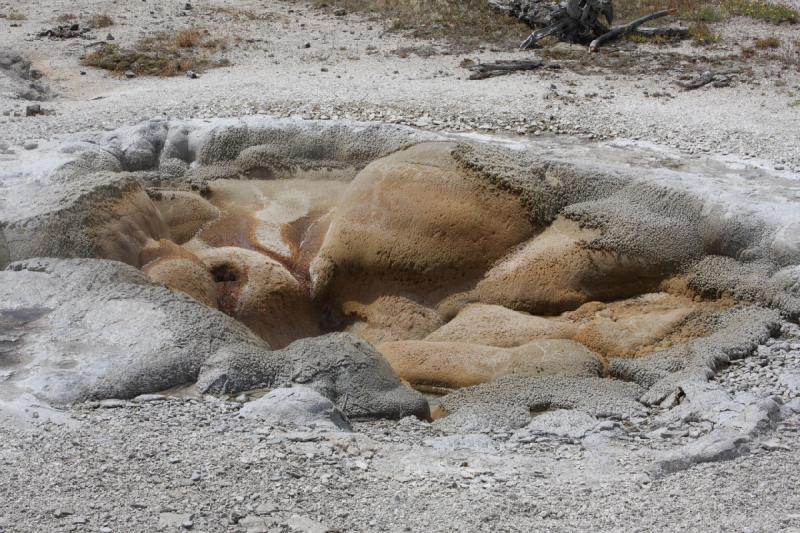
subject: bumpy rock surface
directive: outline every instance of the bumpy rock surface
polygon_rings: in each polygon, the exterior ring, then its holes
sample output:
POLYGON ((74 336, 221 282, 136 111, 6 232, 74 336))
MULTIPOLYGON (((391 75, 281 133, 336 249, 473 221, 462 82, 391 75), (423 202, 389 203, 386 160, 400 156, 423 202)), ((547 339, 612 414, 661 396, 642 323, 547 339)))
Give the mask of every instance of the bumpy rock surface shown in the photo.
MULTIPOLYGON (((0 200, 0 263, 29 260, 3 275, 21 278, 13 304, 13 354, 44 354, 15 348, 36 331, 45 345, 56 344, 64 322, 74 321, 87 338, 114 330, 128 292, 107 302, 102 291, 126 290, 138 298, 134 312, 120 328, 119 343, 127 342, 127 328, 154 329, 127 358, 113 350, 82 358, 51 355, 47 366, 15 361, 8 380, 43 397, 65 401, 94 397, 129 396, 198 381, 197 390, 222 394, 295 382, 309 385, 337 403, 348 416, 428 414, 427 404, 398 378, 423 386, 467 387, 445 398, 438 413, 451 413, 450 421, 493 418, 524 426, 532 408, 585 407, 592 413, 635 414, 646 404, 674 405, 686 383, 703 383, 726 362, 748 354, 777 330, 779 311, 794 317, 798 312, 799 221, 765 190, 753 197, 735 183, 718 195, 711 180, 698 180, 696 175, 642 166, 622 172, 614 164, 573 153, 546 152, 423 133, 400 127, 342 122, 314 123, 254 117, 205 123, 157 120, 30 154, 37 157, 0 176, 6 193, 0 200), (88 281, 96 263, 40 261, 42 273, 29 266, 34 256, 113 259, 141 269, 160 287, 130 269, 104 283, 88 281), (26 310, 57 309, 60 323, 26 310), (92 289, 84 295, 57 286, 73 287, 76 279, 92 289), (42 295, 32 294, 36 276, 44 278, 42 295), (360 337, 379 345, 391 364, 360 337), (606 372, 627 382, 595 377, 606 372)), ((77 342, 69 349, 94 351, 77 342)))
POLYGON ((0 319, 4 325, 2 341, 4 364, 2 399, 11 399, 24 392, 58 404, 105 398, 127 398, 200 382, 202 390, 235 391, 262 386, 278 386, 294 382, 307 384, 338 403, 346 413, 358 416, 401 416, 412 413, 427 416, 427 402, 400 382, 381 356, 364 343, 344 336, 305 339, 302 345, 272 352, 269 346, 238 322, 220 312, 149 281, 142 272, 121 263, 91 259, 77 260, 42 259, 13 264, 0 274, 0 319))
POLYGON ((272 391, 260 398, 246 403, 239 412, 240 417, 260 420, 269 425, 278 425, 308 427, 323 429, 352 431, 350 423, 340 409, 328 399, 312 389, 301 386, 287 388, 279 388, 272 391))
POLYGON ((280 350, 270 352, 268 358, 241 352, 232 357, 225 354, 221 357, 212 357, 207 361, 199 378, 198 385, 202 391, 217 393, 233 393, 256 388, 291 382, 307 385, 334 401, 348 417, 384 416, 396 418, 411 415, 429 418, 429 408, 425 399, 400 381, 384 358, 368 343, 348 333, 335 333, 319 337, 299 340, 280 350))
POLYGON ((435 342, 464 342, 491 346, 506 347, 518 346, 539 338, 570 338, 574 330, 573 326, 567 322, 553 317, 541 317, 511 310, 501 305, 468 304, 450 321, 427 336, 425 340, 435 342))
POLYGON ((484 181, 465 172, 451 154, 456 145, 449 143, 423 143, 376 161, 361 171, 350 186, 335 214, 325 240, 311 268, 316 292, 339 301, 368 301, 378 295, 389 293, 411 294, 422 301, 433 302, 459 289, 471 287, 492 263, 514 246, 530 237, 534 230, 520 201, 512 194, 492 187, 484 181))
POLYGON ((580 343, 571 340, 557 339, 540 339, 512 348, 502 348, 458 342, 401 341, 381 344, 377 347, 385 356, 395 371, 415 386, 431 386, 447 388, 460 388, 487 382, 506 375, 534 376, 559 375, 566 376, 585 375, 599 375, 602 366, 597 356, 580 343))

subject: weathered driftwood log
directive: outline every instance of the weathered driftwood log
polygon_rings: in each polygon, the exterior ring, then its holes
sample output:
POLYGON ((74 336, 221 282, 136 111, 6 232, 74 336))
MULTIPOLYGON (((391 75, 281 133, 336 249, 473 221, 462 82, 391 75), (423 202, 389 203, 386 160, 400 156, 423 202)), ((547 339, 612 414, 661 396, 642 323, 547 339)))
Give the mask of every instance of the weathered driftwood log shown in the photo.
POLYGON ((672 13, 672 10, 662 10, 664 11, 655 12, 639 18, 627 24, 615 27, 593 40, 589 46, 590 51, 594 52, 603 44, 612 40, 619 38, 636 30, 641 25, 649 21, 666 16, 672 13))
POLYGON ((557 64, 538 59, 533 59, 529 60, 499 60, 493 63, 478 64, 468 68, 473 72, 468 79, 472 80, 479 80, 497 76, 506 75, 516 71, 533 70, 540 68, 560 68, 557 64))
MULTIPOLYGON (((537 29, 522 43, 521 48, 526 49, 532 47, 540 40, 548 36, 554 36, 561 41, 579 43, 585 42, 594 37, 608 31, 608 27, 613 21, 613 9, 612 0, 567 0, 562 3, 554 5, 548 0, 508 0, 503 3, 514 7, 506 10, 537 29)), ((493 6, 501 2, 501 0, 494 0, 493 6)))
POLYGON ((614 13, 612 0, 489 0, 489 4, 493 7, 515 17, 535 29, 519 47, 525 49, 535 46, 537 42, 549 36, 553 36, 560 41, 585 44, 592 42, 594 50, 602 44, 626 34, 635 33, 645 36, 685 36, 689 33, 687 28, 652 28, 637 30, 638 26, 649 20, 664 16, 663 12, 654 13, 625 25, 609 29, 613 21, 614 13))

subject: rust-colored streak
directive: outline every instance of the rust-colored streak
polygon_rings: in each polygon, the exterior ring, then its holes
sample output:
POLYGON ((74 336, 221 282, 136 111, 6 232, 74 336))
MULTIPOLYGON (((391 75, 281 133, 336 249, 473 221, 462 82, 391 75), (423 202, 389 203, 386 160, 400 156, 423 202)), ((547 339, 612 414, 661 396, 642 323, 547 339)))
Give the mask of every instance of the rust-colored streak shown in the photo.
POLYGON ((284 242, 292 252, 292 256, 284 265, 301 284, 307 287, 310 282, 309 268, 311 262, 320 249, 329 225, 328 211, 318 211, 299 218, 288 224, 283 225, 281 229, 281 235, 284 242))
MULTIPOLYGON (((310 288, 310 265, 320 248, 329 226, 330 212, 326 210, 315 211, 281 226, 281 239, 290 251, 290 255, 281 254, 262 245, 257 238, 259 222, 247 209, 233 209, 225 213, 216 221, 203 228, 197 236, 209 246, 217 248, 224 247, 236 247, 258 252, 282 264, 305 289, 310 288)), ((235 302, 231 301, 240 291, 240 282, 219 281, 218 286, 221 293, 219 305, 221 309, 235 309, 235 302)))
POLYGON ((254 238, 257 222, 248 212, 231 211, 221 216, 218 220, 201 230, 198 237, 212 247, 221 247, 232 246, 262 252, 263 251, 254 238))
POLYGON ((222 247, 236 247, 258 252, 271 258, 286 266, 290 270, 291 259, 265 247, 259 243, 256 237, 259 221, 246 211, 235 210, 227 213, 220 217, 217 221, 203 229, 198 235, 200 239, 210 246, 217 248, 222 247))

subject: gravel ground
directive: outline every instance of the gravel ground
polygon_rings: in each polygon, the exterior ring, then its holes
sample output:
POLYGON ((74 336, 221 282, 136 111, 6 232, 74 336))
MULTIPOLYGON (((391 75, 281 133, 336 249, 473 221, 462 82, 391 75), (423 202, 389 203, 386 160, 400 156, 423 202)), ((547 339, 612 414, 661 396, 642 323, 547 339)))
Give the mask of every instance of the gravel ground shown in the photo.
POLYGON ((515 134, 568 133, 594 138, 627 138, 673 145, 689 153, 728 153, 763 159, 796 170, 800 169, 800 141, 795 129, 800 118, 800 72, 779 58, 780 51, 764 52, 749 60, 741 57, 741 48, 751 46, 754 39, 776 34, 790 48, 797 30, 790 26, 776 27, 739 18, 715 27, 723 40, 709 49, 685 44, 660 48, 628 45, 620 53, 604 51, 597 58, 606 67, 581 66, 581 61, 562 61, 564 69, 523 73, 480 81, 466 81, 469 72, 459 66, 464 59, 479 61, 530 56, 516 51, 464 50, 446 43, 417 41, 395 33, 387 33, 380 22, 349 14, 340 18, 298 2, 212 1, 184 11, 185 1, 115 3, 110 0, 7 1, 0 3, 0 12, 13 9, 28 16, 22 21, 0 20, 9 29, 0 35, 0 47, 11 47, 33 58, 35 66, 47 74, 58 97, 44 106, 54 114, 35 117, 13 117, 24 110, 24 101, 0 98, 0 124, 4 143, 19 145, 69 132, 114 128, 158 115, 178 117, 214 117, 259 113, 324 118, 345 117, 386 121, 454 131, 481 130, 515 134), (126 78, 79 66, 79 57, 110 32, 123 47, 156 30, 174 31, 187 27, 201 27, 229 37, 231 67, 211 70, 198 79, 126 78), (91 33, 86 39, 51 40, 34 36, 57 23, 55 17, 68 12, 85 19, 96 13, 110 13, 117 24, 91 33), (722 68, 736 70, 730 87, 683 91, 676 83, 680 77, 722 68), (234 16, 249 11, 256 18, 234 16))
MULTIPOLYGON (((681 472, 662 476, 649 473, 653 458, 710 430, 708 422, 690 422, 654 431, 656 416, 605 422, 582 435, 530 435, 523 430, 451 435, 415 419, 355 423, 356 433, 330 433, 274 427, 236 416, 241 403, 210 398, 173 398, 157 401, 128 402, 114 401, 76 406, 69 412, 77 422, 72 428, 49 424, 23 431, 4 431, 0 456, 0 531, 313 531, 575 531, 800 531, 800 456, 797 452, 800 415, 791 415, 746 454, 731 461, 700 464, 681 472)), ((761 397, 777 396, 786 401, 800 397, 800 328, 787 324, 784 336, 759 348, 758 355, 728 367, 716 379, 731 394, 747 389, 761 397)))

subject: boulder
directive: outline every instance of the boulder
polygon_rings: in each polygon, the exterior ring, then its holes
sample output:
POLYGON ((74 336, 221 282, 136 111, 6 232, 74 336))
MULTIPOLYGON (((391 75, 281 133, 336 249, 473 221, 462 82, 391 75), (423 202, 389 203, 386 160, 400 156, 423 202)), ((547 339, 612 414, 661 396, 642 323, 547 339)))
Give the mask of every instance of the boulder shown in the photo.
POLYGON ((379 417, 400 418, 411 415, 426 419, 430 417, 430 410, 426 399, 400 380, 384 358, 368 343, 349 333, 335 333, 317 337, 298 340, 283 349, 271 352, 267 358, 253 353, 220 354, 207 360, 199 378, 198 386, 202 392, 233 393, 260 387, 272 387, 290 383, 306 385, 332 400, 350 418, 379 417))
POLYGON ((249 352, 255 357, 268 353, 269 347, 240 323, 186 296, 151 282, 143 272, 118 262, 89 259, 72 260, 38 259, 10 265, 8 270, 0 272, 0 313, 5 319, 5 330, 13 339, 9 348, 11 376, 3 385, 57 404, 109 398, 132 398, 140 394, 156 392, 194 382, 205 359, 219 352, 249 352))
POLYGON ((375 345, 385 342, 422 339, 442 324, 442 318, 437 311, 402 296, 389 296, 380 297, 367 304, 351 301, 345 302, 342 306, 342 312, 349 325, 347 330, 361 337, 375 345))
POLYGON ((576 332, 574 338, 588 347, 609 357, 634 357, 642 355, 656 348, 665 348, 674 343, 679 344, 705 334, 704 328, 688 325, 680 331, 690 317, 710 315, 719 311, 722 306, 706 305, 692 302, 691 298, 674 296, 664 293, 650 293, 645 295, 608 304, 597 302, 591 302, 564 316, 576 323, 576 332))
POLYGON ((350 424, 346 417, 337 406, 327 398, 309 387, 301 386, 274 389, 259 399, 244 404, 239 413, 243 418, 257 419, 271 425, 296 426, 309 427, 321 429, 352 431, 350 424))
POLYGON ((163 284, 172 289, 183 293, 212 308, 217 308, 217 286, 207 266, 195 255, 171 241, 167 240, 161 240, 145 247, 142 251, 143 270, 153 280, 163 284))
POLYGON ((217 208, 197 193, 188 191, 159 191, 154 199, 154 203, 170 232, 171 240, 178 244, 182 244, 193 238, 204 225, 219 218, 220 213, 217 208))
POLYGON ((89 400, 126 399, 198 382, 198 392, 223 394, 264 386, 279 387, 295 383, 308 385, 333 401, 349 416, 429 416, 428 404, 423 397, 403 384, 380 354, 368 344, 346 333, 306 339, 276 352, 238 321, 193 299, 150 281, 144 273, 120 262, 90 259, 36 259, 12 264, 0 274, 0 351, 4 357, 3 398, 16 398, 29 393, 41 401, 62 404, 89 400))
POLYGON ((196 254, 215 280, 219 308, 246 325, 274 348, 281 348, 298 339, 320 335, 319 314, 310 301, 306 288, 299 281, 283 264, 259 252, 237 247, 208 248, 196 254))

